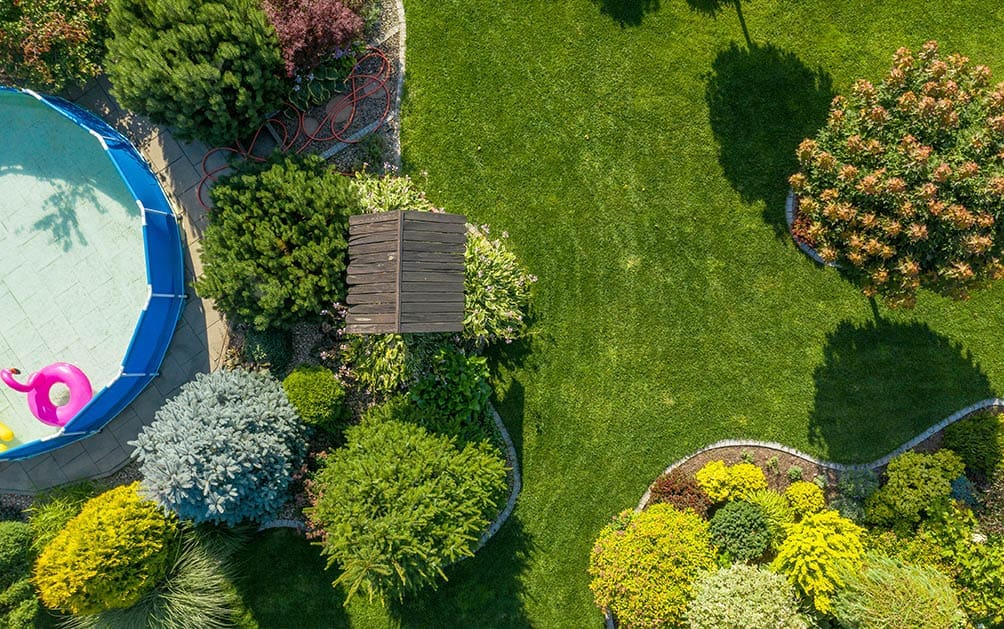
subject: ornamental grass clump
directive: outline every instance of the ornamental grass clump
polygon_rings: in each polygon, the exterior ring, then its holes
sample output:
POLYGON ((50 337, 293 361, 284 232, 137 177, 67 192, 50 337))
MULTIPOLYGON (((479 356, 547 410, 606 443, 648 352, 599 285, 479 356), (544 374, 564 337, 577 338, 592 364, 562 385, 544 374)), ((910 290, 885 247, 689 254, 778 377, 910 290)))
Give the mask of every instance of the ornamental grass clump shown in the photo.
POLYGON ((162 579, 167 570, 177 531, 176 518, 165 514, 159 506, 139 494, 139 482, 113 489, 90 500, 83 508, 45 548, 37 559, 33 579, 43 603, 49 608, 76 615, 92 614, 115 608, 126 608, 135 604, 162 579))
POLYGON ((855 83, 849 96, 834 99, 827 124, 814 139, 805 139, 796 151, 801 170, 789 180, 799 199, 799 215, 793 228, 797 237, 814 247, 824 261, 836 263, 869 296, 881 295, 889 306, 913 307, 920 286, 956 298, 966 298, 970 291, 1004 275, 1001 234, 1004 197, 1004 84, 992 86, 990 70, 957 53, 941 57, 937 43, 929 40, 916 54, 903 47, 893 56, 893 67, 877 86, 864 79, 855 83))
POLYGON ((707 521, 693 513, 681 511, 667 504, 657 504, 640 513, 626 511, 615 517, 613 522, 602 530, 592 549, 589 562, 590 586, 598 607, 614 615, 622 627, 632 628, 686 627, 686 611, 697 579, 715 568, 715 554, 712 545, 707 521))
POLYGON ((258 521, 275 513, 287 499, 292 473, 299 468, 305 453, 305 429, 280 384, 268 374, 238 370, 219 370, 210 374, 199 374, 158 410, 152 423, 143 429, 133 444, 143 478, 144 493, 182 518, 196 522, 209 522, 233 526, 247 520, 258 521))

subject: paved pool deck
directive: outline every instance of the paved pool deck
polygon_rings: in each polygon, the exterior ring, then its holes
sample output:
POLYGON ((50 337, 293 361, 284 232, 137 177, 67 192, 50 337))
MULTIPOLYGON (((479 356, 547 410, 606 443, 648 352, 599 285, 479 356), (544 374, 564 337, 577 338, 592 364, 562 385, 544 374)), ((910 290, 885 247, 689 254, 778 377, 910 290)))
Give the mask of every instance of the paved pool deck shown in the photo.
POLYGON ((228 334, 227 324, 210 301, 200 299, 189 284, 202 269, 197 248, 206 224, 206 215, 197 198, 197 189, 200 178, 200 163, 208 148, 200 143, 180 143, 168 131, 144 118, 122 110, 110 95, 107 80, 101 77, 79 90, 64 96, 100 116, 129 138, 151 165, 182 223, 185 252, 187 302, 158 376, 130 406, 97 434, 65 447, 22 461, 0 463, 0 493, 32 493, 65 483, 111 475, 129 462, 132 448, 127 445, 153 417, 164 401, 198 373, 208 372, 218 367, 222 361, 228 334))

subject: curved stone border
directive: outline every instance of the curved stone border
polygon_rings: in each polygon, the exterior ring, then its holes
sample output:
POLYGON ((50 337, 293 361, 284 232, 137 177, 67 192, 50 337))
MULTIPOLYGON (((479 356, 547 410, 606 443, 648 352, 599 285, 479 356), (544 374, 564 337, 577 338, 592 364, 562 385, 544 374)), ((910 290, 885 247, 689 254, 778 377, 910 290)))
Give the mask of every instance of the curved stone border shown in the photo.
MULTIPOLYGON (((976 412, 989 409, 993 409, 1004 413, 1004 399, 996 398, 989 398, 964 408, 947 417, 879 459, 868 463, 856 464, 842 464, 815 458, 796 449, 778 443, 750 440, 722 440, 700 449, 678 460, 665 469, 661 475, 668 473, 695 456, 721 447, 762 447, 780 451, 803 459, 827 469, 839 472, 865 470, 873 470, 886 465, 893 458, 917 446, 948 426, 976 412)), ((650 497, 651 484, 639 501, 636 511, 641 511, 650 497)))
MULTIPOLYGON (((479 539, 474 551, 480 550, 501 528, 511 515, 516 503, 522 485, 520 469, 515 446, 502 420, 493 405, 489 404, 492 417, 495 426, 501 436, 505 446, 507 463, 510 467, 512 483, 511 488, 505 507, 495 518, 479 539)), ((301 533, 306 532, 306 523, 296 519, 276 519, 262 523, 256 531, 260 532, 276 528, 287 528, 294 529, 301 533)))
MULTIPOLYGON (((835 268, 839 265, 835 263, 829 263, 822 259, 814 249, 805 243, 799 240, 792 235, 792 239, 800 249, 815 261, 821 265, 827 267, 835 268)), ((785 211, 788 230, 791 233, 794 217, 796 201, 796 195, 790 188, 786 201, 785 211)))

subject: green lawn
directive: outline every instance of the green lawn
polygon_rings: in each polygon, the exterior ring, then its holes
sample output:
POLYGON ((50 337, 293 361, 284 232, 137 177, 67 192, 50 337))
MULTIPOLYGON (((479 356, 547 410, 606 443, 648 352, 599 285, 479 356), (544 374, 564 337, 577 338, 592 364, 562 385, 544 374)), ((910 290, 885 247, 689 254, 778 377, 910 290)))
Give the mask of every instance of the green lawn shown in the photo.
MULTIPOLYGON (((520 450, 526 485, 513 519, 479 555, 448 570, 449 583, 391 610, 357 603, 329 621, 363 628, 392 624, 420 627, 600 627, 601 618, 590 597, 586 568, 591 541, 613 514, 632 505, 666 464, 709 442, 732 436, 776 440, 831 459, 857 462, 874 459, 954 410, 1004 389, 1004 365, 997 358, 1004 339, 1003 287, 958 304, 925 293, 914 312, 873 311, 868 302, 835 271, 820 269, 795 249, 783 229, 783 202, 796 144, 824 120, 829 100, 861 76, 878 79, 897 47, 936 37, 947 51, 958 50, 1004 74, 1004 10, 982 0, 873 2, 752 0, 742 8, 752 45, 746 44, 734 6, 707 0, 544 0, 518 3, 493 0, 407 0, 408 74, 402 124, 405 169, 425 183, 432 201, 512 235, 512 245, 539 279, 532 342, 497 357, 499 406, 520 450)), ((304 626, 300 604, 291 605, 271 626, 304 626)), ((322 585, 334 577, 310 568, 322 585)))

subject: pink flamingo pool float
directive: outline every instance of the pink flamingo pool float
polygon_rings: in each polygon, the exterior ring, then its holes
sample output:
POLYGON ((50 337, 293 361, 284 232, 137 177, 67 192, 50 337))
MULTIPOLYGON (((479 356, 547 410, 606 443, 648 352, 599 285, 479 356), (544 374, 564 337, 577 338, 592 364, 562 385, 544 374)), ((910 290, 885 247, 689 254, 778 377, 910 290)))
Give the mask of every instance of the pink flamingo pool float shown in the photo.
POLYGON ((0 379, 10 388, 28 394, 28 406, 33 415, 43 423, 54 426, 61 427, 71 420, 93 397, 92 387, 86 375, 76 366, 62 361, 47 366, 29 376, 26 383, 22 384, 13 377, 21 372, 15 369, 0 369, 0 379), (69 390, 69 401, 58 406, 52 402, 50 393, 53 385, 64 384, 69 390))

